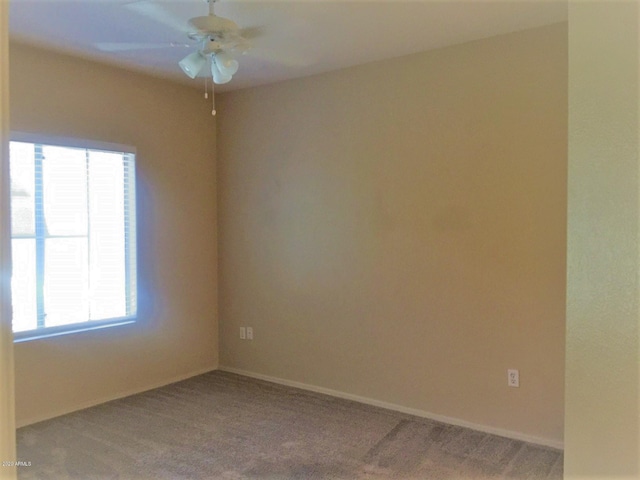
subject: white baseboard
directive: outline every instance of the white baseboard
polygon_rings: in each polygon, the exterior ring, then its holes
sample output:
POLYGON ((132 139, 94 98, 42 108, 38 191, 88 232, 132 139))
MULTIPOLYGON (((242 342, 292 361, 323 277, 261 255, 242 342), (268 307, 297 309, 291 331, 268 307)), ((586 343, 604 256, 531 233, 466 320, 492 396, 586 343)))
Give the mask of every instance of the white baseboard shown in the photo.
POLYGON ((119 392, 109 396, 98 398, 93 400, 72 405, 63 409, 47 414, 26 419, 16 420, 16 428, 19 428, 50 419, 95 406, 100 404, 134 395, 158 388, 216 370, 217 366, 213 366, 197 370, 158 382, 133 389, 119 392))
POLYGON ((564 444, 560 441, 533 436, 522 433, 469 422, 456 418, 440 415, 425 411, 385 402, 370 398, 299 382, 224 366, 220 366, 218 370, 292 387, 340 398, 399 412, 448 424, 467 428, 512 439, 562 450, 564 449, 564 444))

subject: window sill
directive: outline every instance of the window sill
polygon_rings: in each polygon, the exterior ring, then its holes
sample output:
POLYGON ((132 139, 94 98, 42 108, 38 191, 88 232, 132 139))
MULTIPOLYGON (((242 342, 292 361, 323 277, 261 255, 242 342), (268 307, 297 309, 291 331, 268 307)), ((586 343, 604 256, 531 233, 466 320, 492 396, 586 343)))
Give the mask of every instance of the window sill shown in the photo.
POLYGON ((124 317, 100 322, 87 322, 39 329, 35 330, 23 331, 14 333, 14 343, 19 343, 50 338, 60 336, 91 331, 132 324, 136 322, 136 318, 132 317, 124 317))

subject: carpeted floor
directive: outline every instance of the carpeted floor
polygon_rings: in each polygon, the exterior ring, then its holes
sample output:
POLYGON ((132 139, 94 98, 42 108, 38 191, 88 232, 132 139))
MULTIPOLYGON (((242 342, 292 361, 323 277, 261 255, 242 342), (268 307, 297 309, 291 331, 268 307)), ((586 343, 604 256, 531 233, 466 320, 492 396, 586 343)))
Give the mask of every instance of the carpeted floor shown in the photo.
POLYGON ((124 480, 161 479, 429 479, 473 480, 480 479, 561 479, 563 455, 560 451, 414 417, 382 409, 221 372, 211 372, 182 382, 18 429, 18 458, 32 465, 19 468, 19 479, 120 479, 124 480))

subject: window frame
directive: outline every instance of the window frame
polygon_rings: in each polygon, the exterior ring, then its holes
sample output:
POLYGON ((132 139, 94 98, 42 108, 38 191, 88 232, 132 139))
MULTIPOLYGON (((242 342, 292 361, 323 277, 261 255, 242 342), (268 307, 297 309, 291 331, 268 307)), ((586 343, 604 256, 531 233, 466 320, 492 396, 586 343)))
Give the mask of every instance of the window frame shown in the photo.
MULTIPOLYGON (((63 335, 106 329, 106 328, 133 324, 137 321, 138 306, 137 225, 136 187, 137 151, 135 147, 129 145, 86 139, 50 135, 19 131, 11 131, 9 142, 19 142, 67 148, 85 149, 130 154, 134 156, 132 172, 133 178, 129 180, 133 190, 133 194, 124 195, 127 212, 134 214, 133 228, 125 229, 125 243, 130 243, 133 239, 133 265, 131 265, 131 250, 126 246, 128 258, 125 262, 131 267, 126 269, 126 290, 133 290, 134 313, 130 315, 99 320, 87 320, 80 322, 48 327, 39 327, 35 329, 16 332, 13 332, 14 343, 18 343, 63 335)), ((14 238, 10 231, 10 239, 14 238)))

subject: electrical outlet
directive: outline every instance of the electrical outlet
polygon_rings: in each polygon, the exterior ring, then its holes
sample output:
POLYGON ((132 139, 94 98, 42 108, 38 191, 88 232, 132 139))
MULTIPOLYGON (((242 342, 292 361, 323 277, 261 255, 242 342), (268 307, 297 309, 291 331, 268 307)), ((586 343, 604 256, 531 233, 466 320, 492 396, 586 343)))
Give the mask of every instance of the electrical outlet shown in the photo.
POLYGON ((508 386, 511 387, 519 387, 519 371, 516 369, 508 369, 508 386))
POLYGON ((246 338, 249 340, 253 340, 253 331, 252 327, 247 327, 246 330, 246 338))
POLYGON ((245 338, 246 340, 246 328, 244 327, 240 327, 240 339, 244 340, 245 338))

